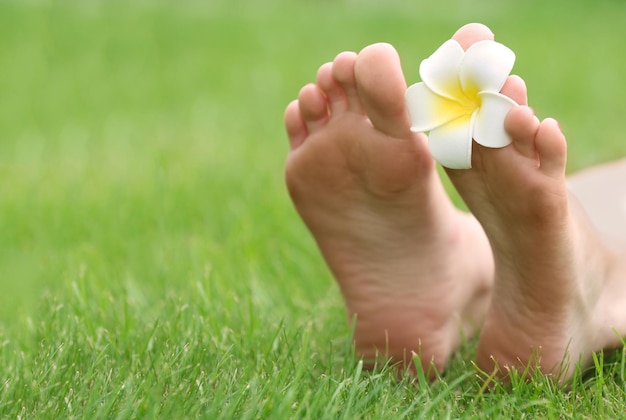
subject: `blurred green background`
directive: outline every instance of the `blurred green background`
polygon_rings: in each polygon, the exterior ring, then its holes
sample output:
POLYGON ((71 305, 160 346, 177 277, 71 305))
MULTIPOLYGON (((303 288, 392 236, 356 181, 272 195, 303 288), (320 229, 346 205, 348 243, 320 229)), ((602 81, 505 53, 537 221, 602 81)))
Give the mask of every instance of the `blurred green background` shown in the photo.
POLYGON ((626 90, 626 3, 617 0, 503 1, 467 0, 415 1, 331 0, 89 1, 0 1, 0 322, 9 328, 18 319, 33 317, 43 295, 63 302, 64 294, 95 289, 87 304, 104 305, 122 290, 132 304, 155 311, 164 297, 174 295, 183 299, 197 293, 196 284, 205 280, 210 286, 208 305, 227 308, 245 298, 270 318, 279 318, 329 298, 340 315, 339 297, 311 239, 292 209, 283 186, 283 164, 287 149, 282 127, 282 111, 303 84, 314 80, 317 68, 343 50, 358 50, 372 42, 387 41, 398 47, 409 84, 417 81, 418 64, 465 22, 478 21, 489 25, 500 40, 518 53, 514 71, 527 81, 532 106, 540 117, 557 117, 570 141, 570 171, 626 155, 623 127, 626 90))

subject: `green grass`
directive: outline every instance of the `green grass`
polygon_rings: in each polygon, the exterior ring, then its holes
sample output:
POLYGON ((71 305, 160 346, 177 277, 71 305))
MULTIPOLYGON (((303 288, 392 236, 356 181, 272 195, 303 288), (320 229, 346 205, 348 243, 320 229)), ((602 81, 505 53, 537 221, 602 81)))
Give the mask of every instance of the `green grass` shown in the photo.
POLYGON ((618 1, 440 1, 423 5, 408 1, 221 0, 207 1, 4 1, 0 1, 0 394, 0 416, 11 418, 85 417, 338 418, 463 417, 615 418, 624 416, 626 356, 623 351, 596 359, 596 365, 563 389, 540 377, 484 393, 481 375, 471 363, 475 342, 465 344, 441 379, 433 384, 398 380, 387 367, 365 373, 352 354, 340 296, 313 243, 290 205, 281 178, 287 143, 282 128, 282 111, 304 83, 313 80, 317 67, 343 49, 357 50, 372 42, 388 41, 399 49, 409 81, 416 81, 419 62, 464 22, 486 22, 519 56, 515 71, 527 79, 532 105, 540 116, 557 116, 570 140, 570 171, 626 155, 623 126, 626 61, 622 43, 626 36, 626 6, 618 1))

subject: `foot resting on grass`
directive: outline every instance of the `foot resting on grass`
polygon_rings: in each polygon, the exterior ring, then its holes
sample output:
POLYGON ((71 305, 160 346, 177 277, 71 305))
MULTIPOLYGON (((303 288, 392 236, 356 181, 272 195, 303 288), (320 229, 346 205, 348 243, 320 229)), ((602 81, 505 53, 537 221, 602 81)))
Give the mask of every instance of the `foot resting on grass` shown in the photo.
MULTIPOLYGON (((300 215, 313 235, 343 294, 349 321, 355 320, 354 340, 357 351, 370 365, 379 355, 410 367, 412 354, 419 354, 425 371, 433 365, 439 372, 443 369, 450 354, 459 344, 462 336, 472 335, 481 324, 488 305, 493 275, 493 261, 487 238, 475 218, 459 211, 453 206, 442 186, 423 135, 411 133, 404 97, 406 86, 396 51, 388 44, 375 44, 358 53, 343 53, 319 69, 316 84, 304 85, 297 99, 286 108, 285 121, 291 148, 286 164, 286 180, 291 197, 300 215)), ((472 43, 472 30, 455 35, 462 44, 472 43)))
MULTIPOLYGON (((576 362, 589 363, 593 351, 622 346, 618 335, 626 335, 626 238, 609 238, 590 223, 583 208, 591 208, 591 199, 583 198, 581 207, 567 189, 565 176, 566 142, 557 122, 548 118, 541 123, 527 106, 525 83, 517 77, 510 77, 501 91, 522 105, 509 112, 505 125, 514 142, 503 149, 489 149, 473 144, 472 169, 447 172, 476 218, 455 209, 444 192, 423 135, 411 133, 404 98, 406 86, 395 49, 385 44, 372 45, 358 54, 344 53, 319 69, 317 83, 305 86, 286 110, 285 121, 291 147, 286 168, 287 185, 297 210, 312 233, 344 296, 349 320, 356 320, 354 338, 357 352, 369 362, 380 356, 410 365, 411 354, 420 354, 423 369, 429 369, 431 361, 440 372, 463 335, 470 336, 483 324, 476 361, 481 369, 505 376, 509 369, 535 368, 562 381, 572 376, 576 362)), ((494 37, 486 27, 473 24, 461 28, 453 37, 465 48, 477 41, 494 37)), ((613 167, 592 172, 609 185, 603 174, 614 174, 613 167)), ((594 182, 589 175, 576 176, 576 186, 594 182)), ((593 221, 604 218, 592 211, 593 221)), ((626 229, 625 219, 616 233, 626 229)))
MULTIPOLYGON (((593 352, 622 345, 614 330, 626 336, 626 255, 609 248, 597 230, 591 226, 587 216, 568 192, 565 178, 566 141, 557 122, 551 118, 540 122, 529 107, 521 106, 511 110, 505 121, 505 128, 513 139, 513 143, 501 149, 489 149, 473 143, 472 170, 447 170, 453 183, 469 208, 482 225, 489 239, 495 259, 495 277, 492 303, 480 336, 477 358, 478 366, 490 374, 496 368, 502 376, 511 368, 523 369, 528 366, 554 376, 562 381, 571 377, 577 362, 589 363, 593 352)), ((521 79, 509 79, 502 92, 521 104, 526 104, 526 89, 521 79)))

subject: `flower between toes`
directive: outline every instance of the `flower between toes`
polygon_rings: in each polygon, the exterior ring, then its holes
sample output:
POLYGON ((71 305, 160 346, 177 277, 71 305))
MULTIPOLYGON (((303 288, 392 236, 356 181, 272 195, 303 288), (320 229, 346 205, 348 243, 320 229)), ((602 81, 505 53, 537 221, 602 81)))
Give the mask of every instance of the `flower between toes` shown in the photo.
POLYGON ((411 131, 420 132, 429 131, 429 145, 432 156, 443 166, 453 169, 464 169, 471 168, 472 139, 484 146, 493 148, 504 147, 512 142, 504 128, 504 120, 508 112, 518 104, 499 92, 506 81, 515 61, 515 55, 508 47, 494 41, 479 41, 464 51, 459 43, 454 40, 448 40, 428 58, 422 61, 420 68, 420 75, 422 82, 414 84, 407 89, 406 96, 407 105, 412 124, 411 131))

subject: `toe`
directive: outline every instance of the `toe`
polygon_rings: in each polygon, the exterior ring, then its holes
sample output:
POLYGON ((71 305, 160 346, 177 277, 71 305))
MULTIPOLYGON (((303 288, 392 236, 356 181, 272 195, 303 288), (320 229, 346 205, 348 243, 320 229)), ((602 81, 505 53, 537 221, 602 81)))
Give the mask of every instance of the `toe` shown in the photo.
POLYGON ((380 43, 369 46, 362 50, 358 56, 355 68, 356 81, 362 103, 368 116, 375 127, 386 134, 399 138, 408 138, 410 134, 410 122, 405 101, 406 83, 402 71, 399 57, 395 49, 390 44, 380 43))
POLYGON ((514 147, 523 155, 532 159, 537 159, 535 144, 535 138, 539 125, 539 121, 535 116, 531 108, 524 106, 519 106, 510 111, 505 120, 505 128, 513 140, 514 147))
POLYGON ((527 89, 526 85, 524 81, 521 77, 514 75, 508 77, 500 92, 504 95, 509 97, 517 103, 521 105, 528 105, 527 93, 527 89))
POLYGON ((551 118, 547 118, 540 124, 535 141, 537 150, 539 157, 541 170, 548 175, 555 177, 564 176, 566 163, 567 147, 566 140, 557 121, 551 118))
POLYGON ((301 90, 298 96, 298 101, 301 114, 308 132, 308 133, 312 133, 318 129, 326 125, 329 117, 328 110, 328 104, 325 96, 316 84, 306 84, 301 90))
POLYGON ((317 85, 326 95, 331 115, 334 115, 338 113, 345 112, 348 108, 347 99, 342 87, 335 79, 333 75, 333 63, 327 63, 321 66, 317 74, 317 85))
POLYGON ((362 108, 360 99, 358 93, 355 78, 355 64, 358 56, 353 52, 343 52, 338 55, 333 62, 333 77, 342 86, 346 98, 349 110, 353 112, 362 112, 362 108))
POLYGON ((482 24, 476 23, 470 23, 462 27, 454 34, 452 38, 457 41, 461 45, 464 50, 466 50, 473 44, 480 41, 487 40, 493 40, 494 36, 493 32, 486 26, 482 24))
POLYGON ((303 143, 307 136, 307 129, 301 113, 298 100, 294 100, 286 108, 284 116, 285 125, 291 149, 294 149, 298 147, 303 143))

